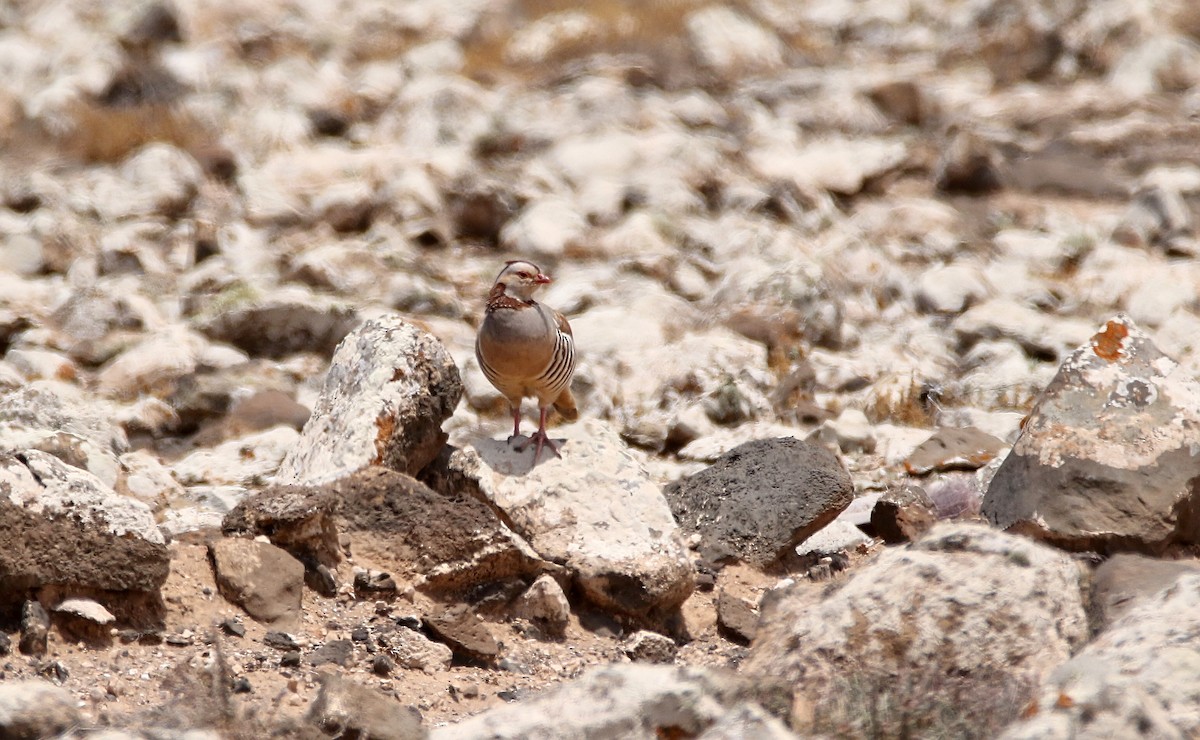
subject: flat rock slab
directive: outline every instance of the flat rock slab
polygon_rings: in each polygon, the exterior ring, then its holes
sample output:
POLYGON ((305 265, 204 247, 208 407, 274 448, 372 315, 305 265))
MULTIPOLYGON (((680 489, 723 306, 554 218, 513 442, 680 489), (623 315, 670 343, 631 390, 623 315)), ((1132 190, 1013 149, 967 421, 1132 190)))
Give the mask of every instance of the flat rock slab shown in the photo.
POLYGON ((1090 607, 1093 629, 1103 630, 1136 606, 1173 584, 1183 576, 1190 574, 1200 574, 1200 560, 1160 560, 1136 554, 1122 553, 1113 556, 1097 567, 1093 575, 1090 607))
POLYGON ((274 479, 278 483, 318 483, 334 480, 373 464, 414 475, 437 456, 447 439, 440 426, 451 415, 462 394, 462 383, 452 358, 438 339, 396 316, 387 316, 365 322, 346 337, 337 349, 309 421, 305 424, 298 442, 285 457, 274 479))
MULTIPOLYGON (((168 576, 169 553, 149 506, 131 497, 119 495, 88 472, 75 468, 44 452, 27 450, 0 456, 0 568, 0 596, 17 594, 18 600, 31 589, 52 586, 107 592, 156 594, 168 576)), ((106 598, 92 594, 119 617, 129 616, 120 597, 106 598)))
POLYGON ((915 449, 904 462, 907 472, 912 475, 924 475, 935 471, 958 470, 974 470, 982 467, 992 460, 1007 446, 1002 440, 973 427, 958 428, 939 428, 915 449))
POLYGON ((828 590, 800 585, 775 597, 764 611, 750 657, 742 667, 742 673, 785 679, 797 689, 799 700, 821 712, 847 710, 849 722, 866 715, 871 706, 915 706, 949 687, 992 697, 997 707, 1020 706, 1028 689, 1080 647, 1089 635, 1082 599, 1080 569, 1068 555, 1023 537, 1006 534, 979 524, 941 523, 923 539, 906 547, 890 549, 828 590), (963 685, 950 687, 951 677, 963 685))
POLYGON ((1098 552, 1133 551, 1157 554, 1200 543, 1200 392, 1200 385, 1154 345, 1150 338, 1123 315, 1110 320, 1089 342, 1075 350, 1064 362, 1035 405, 1019 438, 989 485, 981 512, 998 527, 1028 534, 1067 549, 1098 552))
POLYGON ((586 420, 550 430, 559 445, 561 459, 545 452, 537 467, 531 467, 534 450, 516 452, 505 440, 481 439, 449 455, 447 487, 477 490, 543 558, 569 568, 585 596, 599 607, 635 617, 672 610, 683 602, 694 588, 693 568, 666 501, 612 427, 598 420, 586 420))
POLYGON ((853 501, 853 486, 848 473, 835 456, 823 447, 789 437, 747 442, 726 453, 708 468, 666 487, 665 494, 676 520, 685 533, 699 533, 712 560, 731 556, 759 568, 774 562, 837 517, 853 501))
POLYGON ((374 740, 423 740, 429 736, 416 709, 402 705, 379 691, 332 673, 323 675, 321 690, 308 715, 308 722, 332 736, 367 738, 374 740))
POLYGON ((430 736, 435 740, 463 740, 486 737, 495 740, 523 738, 625 738, 694 737, 717 722, 732 708, 745 703, 760 704, 776 715, 786 716, 791 704, 787 686, 757 677, 747 679, 726 671, 637 663, 594 667, 575 680, 559 684, 527 700, 492 709, 453 725, 434 728, 430 736))
POLYGON ((456 608, 443 611, 428 617, 424 620, 424 626, 430 635, 450 648, 453 654, 461 660, 485 664, 493 664, 501 653, 500 647, 496 640, 481 619, 471 612, 462 608, 456 608))
POLYGON ((408 475, 375 466, 325 487, 340 503, 338 518, 340 530, 349 537, 356 562, 368 563, 397 577, 411 580, 417 588, 436 595, 463 594, 481 586, 517 581, 529 582, 554 565, 544 561, 524 540, 512 532, 486 505, 469 496, 442 496, 408 475))
POLYGON ((263 623, 290 622, 299 617, 304 578, 304 566, 282 549, 266 542, 237 538, 224 538, 209 543, 209 551, 213 564, 216 583, 220 592, 228 601, 242 607, 253 618, 263 623))

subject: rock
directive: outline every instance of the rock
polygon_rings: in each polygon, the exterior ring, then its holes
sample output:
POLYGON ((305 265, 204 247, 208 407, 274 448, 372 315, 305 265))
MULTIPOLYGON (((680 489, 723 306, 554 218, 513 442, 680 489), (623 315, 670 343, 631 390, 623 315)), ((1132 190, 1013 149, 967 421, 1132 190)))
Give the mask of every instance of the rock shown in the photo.
POLYGON ((30 600, 23 603, 21 610, 19 649, 23 655, 42 656, 47 652, 49 631, 51 624, 49 617, 45 609, 36 601, 30 600))
POLYGON ((1138 97, 1160 92, 1182 91, 1200 85, 1200 75, 1195 71, 1200 62, 1200 46, 1194 39, 1172 34, 1164 34, 1144 39, 1141 44, 1127 51, 1110 71, 1109 82, 1114 88, 1131 97, 1138 97))
POLYGON ((849 552, 869 542, 870 538, 865 535, 862 530, 849 519, 843 519, 840 515, 816 532, 799 543, 795 549, 796 553, 802 555, 831 555, 849 552))
POLYGON ((255 357, 280 358, 303 350, 330 356, 345 336, 360 322, 353 309, 343 303, 321 298, 295 285, 261 296, 252 289, 243 287, 240 292, 231 292, 223 301, 215 300, 205 315, 197 317, 194 321, 195 329, 211 339, 228 343, 255 357))
POLYGON ((6 525, 0 533, 0 599, 39 588, 56 587, 90 594, 121 619, 135 619, 152 606, 168 574, 169 554, 149 508, 140 501, 118 495, 92 475, 64 463, 46 453, 28 450, 0 456, 0 518, 6 525))
POLYGON ((96 208, 104 218, 115 220, 124 218, 158 215, 176 216, 187 209, 198 190, 204 175, 199 165, 188 153, 164 143, 152 143, 138 150, 122 163, 117 175, 97 176, 93 182, 91 196, 96 208))
POLYGON ((197 450, 171 466, 172 473, 183 485, 255 485, 270 479, 276 472, 287 455, 293 452, 301 435, 294 428, 281 426, 225 442, 214 448, 197 450))
POLYGON ((989 296, 989 290, 978 268, 963 264, 953 264, 934 268, 922 273, 916 282, 914 296, 917 309, 925 313, 948 314, 958 314, 989 296))
POLYGON ((236 538, 223 538, 209 543, 209 551, 218 588, 225 599, 243 608, 251 617, 266 624, 293 623, 299 618, 304 577, 304 569, 300 562, 281 549, 265 542, 236 538))
POLYGON ((77 377, 78 371, 74 363, 68 358, 56 352, 41 350, 12 348, 4 356, 4 360, 29 380, 45 379, 49 380, 72 381, 77 377))
POLYGON ((184 494, 184 489, 171 474, 168 468, 163 465, 156 456, 145 450, 137 450, 120 455, 120 475, 113 489, 119 494, 132 497, 145 502, 157 511, 170 503, 180 500, 184 494))
POLYGON ((1086 339, 1090 330, 1085 323, 1079 320, 1056 317, 1053 321, 1043 313, 1024 303, 1002 298, 996 298, 972 307, 955 319, 953 327, 961 343, 969 346, 979 341, 1009 338, 1020 344, 1026 353, 1034 357, 1062 358, 1086 339))
MULTIPOLYGON (((935 513, 939 519, 949 519, 973 517, 979 514, 987 485, 987 481, 979 474, 952 473, 925 484, 924 488, 934 505, 935 513)), ((979 473, 995 469, 990 466, 979 473)))
POLYGON ((923 488, 913 485, 907 485, 890 489, 881 496, 872 510, 870 524, 877 536, 890 544, 913 541, 917 540, 934 525, 938 518, 935 505, 923 488))
POLYGON ((940 427, 915 449, 904 462, 905 469, 911 475, 921 476, 935 471, 972 470, 982 467, 995 458, 1006 446, 1003 441, 972 427, 956 428, 940 427))
POLYGON ((797 151, 787 151, 775 146, 749 152, 750 163, 759 174, 770 179, 795 183, 804 193, 816 189, 847 196, 859 193, 870 181, 880 177, 902 165, 909 153, 904 142, 888 139, 828 137, 802 147, 797 151))
POLYGON ((827 447, 847 453, 854 452, 874 452, 876 442, 871 423, 863 412, 857 409, 846 409, 835 419, 827 420, 806 437, 806 441, 821 444, 827 447))
POLYGON ((562 588, 555 579, 548 574, 543 574, 537 578, 531 586, 519 596, 514 605, 513 616, 530 621, 542 633, 551 637, 563 637, 569 623, 571 612, 570 604, 562 588))
POLYGON ((833 520, 853 499, 853 488, 848 474, 834 455, 823 448, 790 437, 746 443, 725 454, 707 469, 667 486, 664 492, 681 529, 686 533, 699 533, 707 547, 722 556, 732 556, 755 566, 764 566, 791 552, 798 544, 833 520))
POLYGON ((939 156, 934 175, 934 182, 938 190, 949 193, 983 194, 997 189, 1002 185, 998 169, 998 157, 990 144, 977 134, 965 129, 959 129, 951 132, 949 139, 939 156))
POLYGON ((450 668, 453 660, 453 652, 447 645, 431 640, 415 630, 402 628, 390 633, 384 638, 380 638, 381 645, 386 641, 386 648, 390 656, 394 658, 399 666, 408 669, 420 670, 431 675, 450 668))
POLYGON ((157 332, 121 353, 104 366, 97 377, 98 386, 108 397, 129 400, 145 394, 164 395, 174 388, 179 379, 194 371, 209 342, 204 337, 181 326, 173 326, 157 332))
POLYGON ((786 724, 753 703, 743 703, 730 709, 698 736, 696 740, 743 740, 751 737, 757 740, 796 740, 800 737, 789 730, 786 724))
POLYGON ((761 704, 777 715, 786 715, 789 704, 787 688, 769 680, 751 680, 720 670, 645 664, 595 666, 576 679, 559 684, 525 701, 494 708, 452 725, 434 728, 430 736, 434 740, 451 740, 486 737, 498 740, 533 737, 620 737, 644 739, 695 736, 718 721, 728 709, 749 701, 761 704), (571 712, 563 712, 562 707, 571 707, 571 712))
POLYGON ((337 349, 310 418, 296 444, 281 465, 275 480, 280 483, 319 483, 339 478, 369 465, 382 465, 414 476, 438 455, 447 438, 440 426, 453 411, 462 394, 462 384, 452 358, 437 339, 394 315, 368 321, 348 336, 337 349))
POLYGON ((1114 241, 1129 247, 1141 247, 1158 246, 1170 249, 1176 241, 1193 234, 1193 219, 1188 204, 1180 192, 1169 187, 1154 185, 1143 188, 1135 194, 1126 212, 1114 229, 1112 237, 1114 241))
POLYGON ((307 721, 328 734, 346 737, 370 738, 374 740, 423 740, 429 736, 416 709, 404 706, 376 690, 356 683, 351 679, 331 673, 321 675, 321 689, 307 716, 307 721))
POLYGON ((435 595, 467 594, 477 587, 529 581, 545 569, 554 569, 520 539, 486 505, 462 493, 439 495, 422 483, 403 474, 374 466, 324 487, 327 495, 340 502, 338 518, 340 531, 349 538, 356 562, 373 564, 395 577, 411 580, 417 588, 435 595))
POLYGON ((329 489, 300 486, 273 486, 245 498, 226 514, 221 524, 222 532, 228 536, 267 536, 273 544, 285 550, 309 568, 319 563, 333 568, 341 559, 335 515, 341 502, 329 489))
POLYGON ((58 736, 82 724, 84 719, 76 705, 76 701, 70 692, 39 679, 9 680, 0 684, 0 736, 14 740, 36 740, 58 736))
POLYGON ((333 640, 319 647, 309 655, 308 660, 311 665, 318 666, 332 664, 344 667, 350 666, 354 658, 354 646, 352 640, 333 640))
POLYGON ((487 665, 494 664, 501 654, 501 648, 486 626, 477 615, 463 608, 455 608, 441 611, 424 619, 425 627, 432 637, 449 646, 454 655, 462 661, 487 665))
POLYGON ((43 247, 41 241, 33 235, 27 234, 6 234, 4 239, 0 243, 0 262, 6 269, 19 275, 28 276, 36 275, 42 270, 44 263, 43 247))
POLYGON ((1026 533, 1068 549, 1103 552, 1134 551, 1156 554, 1173 548, 1200 543, 1200 521, 1193 515, 1200 503, 1193 480, 1200 474, 1196 451, 1200 442, 1200 388, 1187 372, 1177 372, 1178 365, 1159 351, 1150 338, 1122 314, 1106 323, 1102 330, 1065 360, 1031 412, 1021 435, 988 486, 981 511, 988 520, 1004 529, 1026 533))
POLYGON ((117 457, 129 449, 125 432, 113 423, 110 411, 102 404, 92 402, 74 387, 50 381, 35 381, 0 397, 0 449, 39 448, 46 440, 55 440, 55 445, 70 449, 69 457, 109 486, 116 482, 119 468, 117 457))
POLYGON ((559 258, 569 249, 583 241, 587 226, 586 220, 569 202, 557 198, 541 199, 525 209, 501 229, 500 236, 501 244, 513 254, 530 255, 531 259, 559 258))
POLYGON ((1200 574, 1181 576, 1175 583, 1134 606, 1078 654, 1055 669, 1042 684, 1035 702, 1024 715, 1028 718, 1007 729, 1001 736, 1007 740, 1052 737, 1193 737, 1200 731, 1196 683, 1200 662, 1200 574))
POLYGON ((1200 572, 1200 563, 1194 560, 1158 560, 1135 554, 1118 553, 1097 567, 1093 575, 1089 612, 1093 629, 1103 632, 1132 610, 1186 575, 1200 572))
POLYGON ((674 663, 678 649, 676 643, 670 638, 655 632, 647 630, 639 630, 626 638, 622 644, 622 650, 629 659, 638 663, 646 663, 669 664, 674 663))
POLYGON ((693 12, 686 19, 688 38, 700 63, 722 77, 733 78, 778 68, 783 64, 784 44, 771 31, 734 9, 721 6, 709 6, 693 12))
POLYGON ((721 588, 718 593, 717 602, 717 625, 722 634, 726 637, 742 644, 748 644, 754 640, 757 634, 760 616, 757 606, 721 588))
POLYGON ((665 500, 609 424, 590 419, 551 430, 558 441, 561 458, 544 459, 531 469, 533 451, 516 452, 506 441, 482 438, 448 456, 446 479, 437 483, 439 490, 473 491, 505 515, 506 521, 544 559, 564 566, 572 573, 585 598, 603 608, 634 617, 668 613, 682 603, 693 589, 693 568, 665 500))
MULTIPOLYGON (((996 724, 1030 695, 1032 685, 1081 646, 1089 636, 1081 592, 1081 572, 1068 556, 1032 541, 975 524, 942 524, 913 545, 887 550, 823 594, 802 586, 773 599, 764 613, 750 657, 742 667, 744 675, 782 678, 797 689, 797 703, 813 708, 808 717, 794 717, 796 730, 803 733, 833 726, 854 734, 865 730, 864 721, 871 721, 868 708, 904 707, 903 721, 916 732, 935 732, 943 722, 974 720, 980 729, 986 720, 978 712, 989 705, 998 714, 985 722, 996 724), (953 707, 940 700, 942 690, 959 692, 953 707), (834 696, 844 705, 825 704, 834 696), (845 665, 861 666, 847 675, 845 665)), ((872 720, 894 727, 901 710, 882 709, 872 720)))

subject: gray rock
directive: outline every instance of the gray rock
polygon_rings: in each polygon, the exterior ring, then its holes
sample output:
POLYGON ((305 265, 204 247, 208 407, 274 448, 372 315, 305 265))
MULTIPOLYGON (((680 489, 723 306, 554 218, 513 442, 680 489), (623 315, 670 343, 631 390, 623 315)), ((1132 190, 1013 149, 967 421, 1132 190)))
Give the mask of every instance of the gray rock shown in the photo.
POLYGON ((329 488, 300 486, 273 486, 244 499, 225 515, 220 527, 225 535, 267 536, 273 544, 286 550, 307 566, 318 564, 335 567, 341 559, 336 518, 340 500, 329 488))
POLYGON ((49 631, 51 624, 48 614, 38 601, 30 600, 22 605, 21 612, 19 649, 22 654, 33 656, 42 656, 47 652, 49 631))
POLYGON ((229 440, 214 447, 199 449, 171 465, 171 471, 179 482, 187 486, 204 485, 224 486, 235 485, 256 485, 268 480, 279 470, 285 457, 294 451, 300 438, 300 433, 290 426, 279 426, 272 429, 229 440))
POLYGON ((447 645, 431 640, 419 632, 401 627, 379 641, 382 646, 386 639, 386 650, 399 666, 409 669, 420 670, 431 675, 450 668, 453 660, 453 652, 447 645))
POLYGON ((290 624, 299 619, 304 578, 304 566, 285 551, 266 542, 236 538, 224 538, 209 543, 208 547, 218 588, 224 598, 241 607, 254 619, 267 624, 284 623, 290 624))
POLYGON ((934 175, 934 182, 939 191, 950 192, 981 193, 1000 188, 999 157, 990 143, 974 132, 964 129, 960 129, 951 132, 939 156, 934 175))
POLYGON ((528 620, 547 636, 560 637, 564 635, 570 619, 571 610, 569 602, 562 588, 554 578, 548 574, 543 574, 537 578, 531 586, 517 598, 513 610, 514 616, 528 620))
POLYGON ((744 678, 725 671, 646 664, 598 666, 590 669, 578 678, 557 685, 523 702, 495 708, 457 723, 432 729, 433 740, 451 740, 487 737, 499 740, 510 738, 617 737, 633 740, 652 740, 666 735, 695 736, 715 723, 731 708, 750 701, 760 703, 777 716, 786 716, 789 704, 787 687, 759 677, 744 678))
POLYGON ((1032 411, 1022 433, 990 483, 983 502, 983 514, 998 527, 1029 534, 1068 549, 1107 552, 1134 550, 1154 554, 1176 547, 1200 543, 1200 522, 1193 513, 1200 504, 1193 481, 1200 473, 1195 451, 1200 443, 1200 388, 1187 372, 1176 372, 1177 364, 1158 350, 1149 337, 1126 317, 1118 316, 1064 361, 1032 411))
MULTIPOLYGON (((904 718, 915 731, 936 733, 942 721, 964 721, 985 708, 998 713, 1018 708, 1042 675, 1066 659, 1086 641, 1088 633, 1081 592, 1081 570, 1068 556, 1038 543, 975 524, 940 524, 913 545, 883 551, 878 557, 823 593, 802 586, 773 598, 765 610, 750 657, 741 668, 746 675, 781 677, 797 689, 797 702, 811 711, 793 727, 802 732, 845 726, 844 732, 864 732, 872 714, 887 727, 904 718), (961 692, 953 705, 946 705, 944 697, 951 690, 961 692), (847 673, 846 664, 862 667, 847 673)), ((1004 718, 983 716, 992 725, 1004 718)))
POLYGON ((797 740, 801 737, 791 731, 784 722, 768 713, 756 704, 750 703, 742 703, 730 709, 698 736, 696 740, 747 740, 751 738, 755 740, 797 740))
POLYGON ((1134 606, 1077 655, 1054 670, 1043 683, 1027 719, 1009 728, 1001 737, 1011 740, 1053 737, 1145 737, 1176 738, 1193 737, 1200 733, 1200 687, 1196 686, 1200 672, 1200 574, 1189 574, 1134 606))
POLYGON ((757 606, 742 598, 722 589, 718 592, 717 603, 717 625, 724 635, 742 643, 749 644, 757 635, 760 616, 757 606))
POLYGON ((370 738, 370 740, 423 740, 430 735, 422 724, 420 715, 415 708, 404 706, 378 691, 333 673, 326 673, 321 676, 321 689, 307 716, 307 721, 329 734, 346 737, 370 738))
POLYGON ((879 499, 872 510, 870 523, 877 536, 892 544, 917 540, 932 527, 938 518, 934 502, 920 486, 907 485, 887 490, 879 499))
POLYGON ((1159 246, 1170 248, 1175 241, 1193 235, 1193 220, 1189 206, 1179 191, 1159 185, 1144 188, 1135 194, 1126 212, 1114 229, 1113 239, 1122 244, 1133 247, 1159 246))
POLYGON ((572 573, 585 598, 603 608, 636 617, 667 613, 680 605, 691 592, 695 581, 692 565, 665 500, 610 425, 594 420, 586 420, 552 430, 563 457, 544 459, 531 469, 533 450, 517 452, 503 440, 479 439, 449 455, 447 479, 438 484, 439 489, 458 491, 477 490, 544 559, 562 565, 572 573))
POLYGON ((1158 560, 1135 554, 1120 553, 1113 556, 1097 567, 1093 575, 1089 612, 1094 630, 1103 631, 1138 605, 1178 581, 1182 576, 1200 572, 1200 562, 1193 560, 1158 560))
POLYGON ((69 457, 111 487, 116 481, 119 468, 117 457, 128 450, 128 441, 124 431, 113 422, 111 413, 103 403, 95 403, 74 387, 51 381, 35 381, 0 397, 0 449, 40 448, 45 441, 53 439, 55 446, 69 448, 69 457))
POLYGON ((0 519, 7 524, 0 533, 0 595, 22 594, 31 589, 51 587, 78 589, 95 597, 120 618, 129 619, 154 600, 168 573, 169 554, 148 505, 117 494, 89 473, 67 465, 46 453, 28 450, 0 456, 0 519))
POLYGON ((462 493, 442 495, 404 474, 374 466, 324 487, 328 495, 340 502, 338 517, 340 531, 349 538, 356 563, 378 567, 394 577, 412 580, 415 587, 434 595, 464 594, 481 585, 526 583, 545 570, 554 570, 554 566, 541 560, 526 542, 512 532, 484 503, 462 493))
POLYGON ((230 344, 255 357, 277 358, 303 351, 331 355, 342 340, 360 321, 352 307, 342 303, 321 298, 297 286, 290 287, 260 296, 252 289, 246 288, 221 302, 214 301, 216 306, 194 320, 195 328, 209 338, 230 344))
POLYGON ((977 342, 1002 338, 1014 339, 1028 354, 1036 357, 1063 357, 1088 338, 1091 328, 1085 321, 1064 317, 1050 317, 1024 302, 1001 298, 994 298, 971 308, 954 319, 953 328, 962 344, 971 345, 977 342))
POLYGON ((83 720, 75 699, 68 691, 39 679, 11 680, 0 684, 0 736, 12 740, 38 740, 57 736, 81 724, 83 720))
POLYGON ((764 566, 789 553, 798 544, 833 520, 853 500, 853 487, 848 474, 834 455, 821 447, 791 438, 780 438, 746 443, 725 454, 707 469, 670 485, 664 490, 672 511, 684 532, 700 534, 706 546, 719 556, 732 556, 756 566, 764 566))
POLYGON ((437 640, 447 645, 455 656, 464 661, 489 665, 494 664, 501 654, 501 647, 482 620, 475 614, 462 606, 443 610, 427 617, 424 622, 427 632, 437 640))
POLYGON ((622 649, 626 656, 635 662, 644 663, 669 664, 674 663, 678 650, 675 641, 664 635, 648 630, 639 630, 628 636, 622 643, 622 649))
POLYGON ((805 539, 795 549, 796 553, 802 555, 828 555, 849 552, 870 541, 869 537, 855 524, 848 518, 843 518, 842 514, 805 539))
POLYGON ((436 457, 447 439, 440 426, 454 410, 463 392, 457 368, 440 341, 398 317, 388 316, 368 321, 347 336, 335 353, 318 399, 296 445, 284 459, 275 478, 278 483, 317 483, 333 480, 370 465, 380 465, 414 475, 436 457))

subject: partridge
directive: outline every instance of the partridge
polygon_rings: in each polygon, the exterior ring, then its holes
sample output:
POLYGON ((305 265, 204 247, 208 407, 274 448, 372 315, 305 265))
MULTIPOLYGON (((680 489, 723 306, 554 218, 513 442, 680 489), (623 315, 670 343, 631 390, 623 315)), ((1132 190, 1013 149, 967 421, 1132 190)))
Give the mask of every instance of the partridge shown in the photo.
POLYGON ((539 410, 538 431, 516 449, 523 451, 530 441, 536 442, 535 465, 545 445, 558 455, 558 449, 546 434, 547 415, 552 405, 568 422, 577 419, 578 411, 569 387, 575 367, 574 341, 570 325, 561 313, 533 299, 533 295, 543 285, 552 281, 537 266, 527 261, 517 260, 506 263, 489 291, 484 318, 478 332, 475 346, 478 363, 487 379, 508 399, 512 410, 514 426, 510 443, 520 436, 520 404, 525 397, 537 398, 539 410))

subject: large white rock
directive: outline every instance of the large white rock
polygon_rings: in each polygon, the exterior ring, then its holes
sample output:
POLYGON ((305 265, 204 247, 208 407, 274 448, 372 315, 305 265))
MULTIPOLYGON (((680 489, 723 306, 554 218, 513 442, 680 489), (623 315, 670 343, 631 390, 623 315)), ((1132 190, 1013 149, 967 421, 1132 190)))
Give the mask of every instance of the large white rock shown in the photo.
POLYGON ((189 486, 201 484, 220 485, 246 485, 262 483, 275 474, 286 455, 293 451, 300 437, 300 433, 290 426, 278 426, 273 428, 227 441, 215 447, 196 450, 171 466, 174 476, 183 484, 189 486))
POLYGON ((464 740, 486 737, 496 740, 524 738, 623 738, 645 740, 674 736, 695 737, 734 711, 742 715, 745 705, 769 704, 776 713, 787 713, 787 695, 769 681, 749 680, 718 670, 645 664, 595 666, 577 679, 556 686, 528 700, 492 709, 453 725, 432 729, 431 740, 464 740))
POLYGON ((835 696, 847 696, 847 721, 861 721, 870 706, 898 707, 925 701, 929 693, 961 680, 957 688, 974 695, 1020 698, 1019 694, 1065 660, 1088 639, 1088 626, 1081 595, 1082 570, 1069 556, 1028 539, 1002 533, 980 524, 937 524, 926 537, 907 547, 887 550, 831 590, 796 587, 765 608, 758 636, 743 671, 753 675, 782 677, 791 682, 803 703, 831 714, 835 696))
POLYGON ((1076 656, 1053 671, 1043 685, 1030 718, 1008 729, 1002 737, 1006 740, 1029 740, 1053 737, 1148 737, 1171 738, 1196 737, 1200 732, 1200 575, 1184 575, 1169 587, 1134 607, 1076 656))
POLYGON ((482 438, 450 455, 449 470, 476 484, 481 494, 504 513, 514 530, 524 537, 542 558, 565 566, 573 572, 586 597, 602 607, 633 616, 660 613, 676 608, 692 591, 694 584, 693 568, 666 501, 658 487, 653 484, 612 427, 593 418, 550 430, 551 438, 559 444, 561 459, 544 449, 538 465, 532 468, 533 446, 517 453, 503 438, 482 438))
POLYGON ((439 340, 395 315, 386 315, 360 325, 338 346, 319 396, 297 443, 289 450, 276 475, 275 482, 312 484, 334 480, 375 463, 413 475, 436 457, 447 439, 440 427, 461 398, 462 386, 455 363, 439 340))

